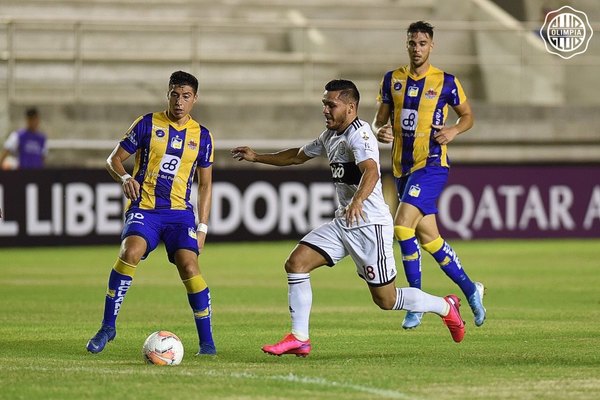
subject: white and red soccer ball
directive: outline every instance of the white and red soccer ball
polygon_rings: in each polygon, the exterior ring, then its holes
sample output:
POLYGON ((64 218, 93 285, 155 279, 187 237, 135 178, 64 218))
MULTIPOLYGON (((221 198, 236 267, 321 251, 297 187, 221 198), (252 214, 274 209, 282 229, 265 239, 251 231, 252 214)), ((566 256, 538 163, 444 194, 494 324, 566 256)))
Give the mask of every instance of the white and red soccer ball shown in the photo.
POLYGON ((181 363, 184 355, 184 349, 181 341, 174 333, 163 330, 152 333, 145 341, 142 348, 142 355, 147 363, 157 365, 177 365, 181 363))

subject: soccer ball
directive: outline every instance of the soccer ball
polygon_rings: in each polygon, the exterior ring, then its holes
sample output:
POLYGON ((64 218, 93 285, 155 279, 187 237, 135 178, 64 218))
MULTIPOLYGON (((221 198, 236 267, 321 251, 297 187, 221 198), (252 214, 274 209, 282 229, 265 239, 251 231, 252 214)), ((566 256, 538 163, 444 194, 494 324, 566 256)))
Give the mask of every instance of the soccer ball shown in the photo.
POLYGON ((184 350, 181 340, 173 333, 165 330, 155 332, 148 336, 143 345, 142 350, 143 357, 148 364, 161 365, 176 365, 180 364, 184 355, 184 350))

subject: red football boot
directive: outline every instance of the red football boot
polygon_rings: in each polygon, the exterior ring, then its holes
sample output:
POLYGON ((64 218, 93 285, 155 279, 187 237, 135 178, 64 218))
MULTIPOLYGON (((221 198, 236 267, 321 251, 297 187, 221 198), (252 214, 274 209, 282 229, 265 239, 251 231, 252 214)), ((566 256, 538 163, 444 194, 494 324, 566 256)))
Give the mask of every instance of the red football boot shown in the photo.
POLYGON ((465 333, 465 326, 459 310, 460 304, 460 299, 455 295, 449 295, 444 297, 445 301, 449 304, 450 310, 447 316, 442 317, 443 322, 448 328, 454 341, 458 343, 462 341, 464 337, 465 333))
POLYGON ((264 352, 272 355, 280 356, 283 354, 294 354, 299 357, 307 357, 311 350, 310 340, 302 341, 298 340, 292 333, 286 335, 282 340, 275 344, 262 346, 262 349, 264 352))

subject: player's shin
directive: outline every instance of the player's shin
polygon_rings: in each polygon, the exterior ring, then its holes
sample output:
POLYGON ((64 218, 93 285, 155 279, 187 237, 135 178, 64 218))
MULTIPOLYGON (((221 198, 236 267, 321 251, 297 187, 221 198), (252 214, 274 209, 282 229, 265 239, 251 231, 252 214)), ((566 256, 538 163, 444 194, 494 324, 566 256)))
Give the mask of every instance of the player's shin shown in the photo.
POLYGON ((416 288, 396 288, 397 297, 394 309, 399 310, 403 309, 412 312, 431 312, 443 316, 448 315, 448 303, 441 297, 431 295, 416 288))
POLYGON ((471 280, 463 269, 458 257, 452 248, 442 237, 438 237, 438 238, 426 244, 423 244, 423 248, 432 255, 446 275, 459 286, 467 298, 471 297, 476 290, 475 284, 471 280))
POLYGON ((115 327, 116 323, 116 319, 128 290, 131 286, 134 274, 135 274, 136 266, 127 263, 120 259, 117 259, 109 276, 107 294, 106 294, 104 311, 103 324, 108 326, 115 327))
POLYGON ((400 246, 402 257, 402 261, 407 281, 411 287, 421 288, 421 254, 418 241, 415 235, 415 230, 404 226, 394 226, 394 235, 400 246))
POLYGON ((193 312, 199 339, 199 354, 216 354, 216 350, 212 334, 211 314, 210 291, 201 275, 197 275, 189 279, 183 280, 185 286, 188 294, 188 300, 193 312))
POLYGON ((288 273, 288 296, 289 308, 292 325, 292 333, 299 341, 306 341, 309 337, 309 320, 312 303, 312 291, 309 273, 288 273))

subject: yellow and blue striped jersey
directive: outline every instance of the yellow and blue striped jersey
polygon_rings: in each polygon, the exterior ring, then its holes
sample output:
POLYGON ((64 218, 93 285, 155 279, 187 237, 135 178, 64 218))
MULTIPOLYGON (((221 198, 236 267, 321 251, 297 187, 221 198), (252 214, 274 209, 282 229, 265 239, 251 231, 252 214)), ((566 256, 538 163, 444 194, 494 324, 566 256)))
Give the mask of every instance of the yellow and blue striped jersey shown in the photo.
POLYGON ((193 209, 189 199, 196 168, 205 168, 212 165, 214 152, 212 136, 209 130, 191 118, 182 126, 177 126, 170 121, 165 112, 148 113, 138 118, 132 125, 120 142, 120 146, 130 154, 136 154, 133 176, 141 184, 141 196, 137 200, 129 202, 127 209, 137 207, 143 209, 193 209))
POLYGON ((390 119, 392 123, 394 138, 392 149, 393 174, 397 177, 404 176, 424 167, 433 165, 449 167, 449 159, 447 153, 447 146, 438 144, 433 138, 435 131, 431 125, 443 125, 447 117, 448 106, 454 107, 463 103, 467 99, 462 87, 457 78, 431 65, 427 72, 419 77, 410 73, 409 66, 404 66, 395 70, 387 72, 382 79, 377 101, 390 106, 390 119))

